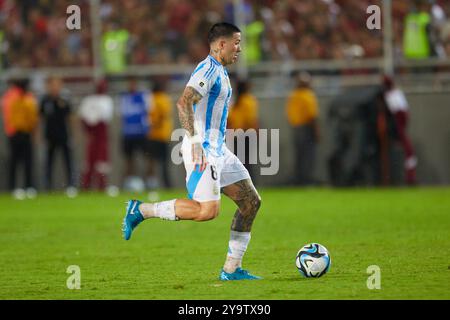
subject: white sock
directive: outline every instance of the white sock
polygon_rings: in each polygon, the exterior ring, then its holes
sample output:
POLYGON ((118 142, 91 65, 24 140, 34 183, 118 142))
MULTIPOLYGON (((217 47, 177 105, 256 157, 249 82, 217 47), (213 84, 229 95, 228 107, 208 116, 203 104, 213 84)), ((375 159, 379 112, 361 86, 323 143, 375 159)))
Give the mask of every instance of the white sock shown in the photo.
POLYGON ((251 238, 251 232, 240 232, 231 230, 228 250, 227 257, 224 267, 225 272, 231 273, 235 271, 237 267, 242 267, 242 259, 247 249, 249 242, 251 238))
POLYGON ((175 205, 176 199, 175 199, 167 201, 159 202, 154 203, 154 216, 159 218, 161 219, 175 221, 179 220, 175 213, 175 205))

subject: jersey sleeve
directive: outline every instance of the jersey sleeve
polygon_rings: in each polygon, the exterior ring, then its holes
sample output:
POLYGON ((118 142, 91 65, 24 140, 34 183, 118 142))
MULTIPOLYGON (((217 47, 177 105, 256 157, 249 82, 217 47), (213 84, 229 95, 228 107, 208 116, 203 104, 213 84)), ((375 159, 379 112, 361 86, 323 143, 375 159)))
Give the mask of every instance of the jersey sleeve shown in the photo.
POLYGON ((213 76, 215 72, 216 67, 212 64, 207 62, 203 62, 198 65, 194 72, 192 74, 186 86, 192 87, 203 97, 208 93, 211 87, 213 76))

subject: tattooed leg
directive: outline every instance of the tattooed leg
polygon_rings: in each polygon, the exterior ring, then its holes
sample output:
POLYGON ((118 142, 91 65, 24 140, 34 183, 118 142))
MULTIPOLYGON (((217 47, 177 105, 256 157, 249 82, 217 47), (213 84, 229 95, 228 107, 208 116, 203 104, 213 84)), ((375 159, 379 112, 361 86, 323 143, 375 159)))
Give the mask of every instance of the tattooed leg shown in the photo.
POLYGON ((231 230, 242 232, 250 232, 254 220, 261 204, 261 199, 253 184, 250 179, 246 179, 231 185, 223 188, 223 192, 237 204, 238 208, 234 216, 231 227, 231 230))
POLYGON ((233 219, 231 227, 230 238, 227 257, 223 269, 226 273, 233 273, 242 266, 242 259, 247 249, 247 247, 251 237, 250 233, 252 226, 254 220, 261 204, 261 199, 250 179, 247 179, 223 188, 224 194, 231 198, 238 206, 238 208, 233 219))

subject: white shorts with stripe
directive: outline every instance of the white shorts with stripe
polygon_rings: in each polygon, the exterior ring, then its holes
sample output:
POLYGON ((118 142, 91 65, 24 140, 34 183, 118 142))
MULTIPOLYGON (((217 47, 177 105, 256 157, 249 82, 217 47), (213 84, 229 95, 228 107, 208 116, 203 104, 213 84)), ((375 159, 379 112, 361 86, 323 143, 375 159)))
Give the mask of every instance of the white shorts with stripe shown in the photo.
POLYGON ((183 141, 181 150, 186 171, 186 185, 189 199, 192 199, 201 202, 220 200, 221 196, 220 190, 224 187, 245 179, 250 179, 250 175, 240 160, 227 148, 225 144, 222 146, 224 155, 217 157, 207 153, 207 160, 208 164, 204 172, 199 172, 199 167, 195 168, 192 159, 192 146, 186 137, 183 141))

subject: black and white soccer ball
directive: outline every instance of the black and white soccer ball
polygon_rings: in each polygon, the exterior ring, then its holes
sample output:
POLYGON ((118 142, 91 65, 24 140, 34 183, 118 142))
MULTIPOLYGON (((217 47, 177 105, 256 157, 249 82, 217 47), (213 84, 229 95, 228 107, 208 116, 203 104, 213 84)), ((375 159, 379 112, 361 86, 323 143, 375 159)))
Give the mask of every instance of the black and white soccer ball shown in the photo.
POLYGON ((331 264, 331 259, 328 250, 323 246, 317 243, 313 243, 303 246, 298 252, 296 258, 296 266, 299 272, 305 277, 309 278, 313 277, 316 278, 322 276, 328 272, 331 264))

